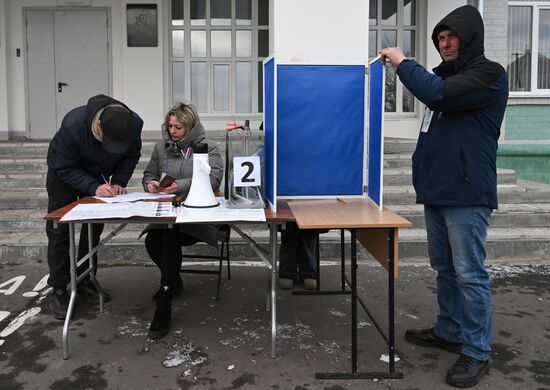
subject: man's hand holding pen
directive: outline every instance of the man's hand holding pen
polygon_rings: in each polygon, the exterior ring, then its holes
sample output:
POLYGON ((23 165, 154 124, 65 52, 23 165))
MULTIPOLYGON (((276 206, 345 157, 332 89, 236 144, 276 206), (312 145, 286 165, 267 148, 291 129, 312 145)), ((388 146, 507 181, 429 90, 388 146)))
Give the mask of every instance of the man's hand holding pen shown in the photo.
POLYGON ((104 183, 97 188, 96 191, 95 195, 101 197, 111 197, 128 193, 128 191, 123 187, 119 185, 112 185, 112 186, 107 183, 104 183))
POLYGON ((111 186, 110 181, 108 181, 106 177, 101 173, 101 177, 105 183, 99 186, 96 190, 96 196, 105 197, 110 197, 118 195, 126 194, 129 192, 125 188, 117 184, 111 186))

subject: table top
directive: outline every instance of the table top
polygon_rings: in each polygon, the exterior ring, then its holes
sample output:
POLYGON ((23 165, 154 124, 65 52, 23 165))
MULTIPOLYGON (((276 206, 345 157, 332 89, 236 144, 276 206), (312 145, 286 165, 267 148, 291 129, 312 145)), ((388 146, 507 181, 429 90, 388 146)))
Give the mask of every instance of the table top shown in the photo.
MULTIPOLYGON (((295 219, 285 200, 280 200, 277 204, 277 211, 275 214, 268 206, 264 210, 266 218, 266 222, 283 222, 294 221, 295 219)), ((45 220, 59 221, 63 216, 78 204, 99 204, 104 202, 91 196, 87 196, 77 201, 49 213, 44 216, 45 220)), ((87 222, 92 222, 103 223, 114 220, 118 221, 148 223, 174 223, 176 219, 175 217, 138 217, 122 218, 124 219, 116 218, 102 220, 86 221, 87 222)), ((149 201, 169 202, 172 199, 162 198, 155 200, 153 199, 149 201)), ((78 222, 85 222, 83 221, 75 221, 78 222)))
POLYGON ((369 199, 365 198, 349 199, 341 200, 333 199, 311 200, 288 200, 288 206, 293 214, 300 229, 347 228, 406 228, 412 226, 411 222, 401 217, 394 212, 385 208, 381 212, 376 204, 369 199))
MULTIPOLYGON (((275 214, 268 206, 264 210, 267 223, 296 221, 300 229, 377 228, 386 228, 390 227, 401 228, 412 227, 411 223, 390 210, 386 209, 380 211, 376 205, 369 199, 362 198, 360 199, 347 199, 343 202, 335 199, 328 199, 316 200, 312 199, 302 200, 279 200, 277 204, 277 210, 275 214)), ((103 203, 102 201, 90 196, 88 196, 47 214, 43 219, 47 220, 58 221, 76 205, 81 204, 103 203)), ((114 218, 109 220, 146 223, 175 223, 175 217, 132 217, 121 219, 114 218)), ((108 220, 95 220, 92 222, 103 223, 108 220)), ((171 200, 164 198, 156 200, 167 202, 171 200)))

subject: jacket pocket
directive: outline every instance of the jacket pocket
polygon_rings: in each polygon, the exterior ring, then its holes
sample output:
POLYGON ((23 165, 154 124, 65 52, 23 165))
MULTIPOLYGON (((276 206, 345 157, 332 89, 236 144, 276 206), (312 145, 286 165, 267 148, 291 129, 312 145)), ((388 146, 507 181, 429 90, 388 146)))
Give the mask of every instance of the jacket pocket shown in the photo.
POLYGON ((459 164, 462 176, 465 181, 469 183, 470 181, 466 168, 465 161, 462 149, 460 149, 459 156, 459 164))

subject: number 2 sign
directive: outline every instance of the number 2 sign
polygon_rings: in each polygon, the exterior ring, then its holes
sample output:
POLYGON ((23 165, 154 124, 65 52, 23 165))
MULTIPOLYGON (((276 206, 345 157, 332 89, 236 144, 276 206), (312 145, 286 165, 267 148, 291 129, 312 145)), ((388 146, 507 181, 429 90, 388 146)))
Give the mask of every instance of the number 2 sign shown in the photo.
POLYGON ((259 156, 249 156, 247 157, 234 157, 233 161, 234 173, 234 187, 244 187, 261 186, 261 167, 260 160, 259 156))

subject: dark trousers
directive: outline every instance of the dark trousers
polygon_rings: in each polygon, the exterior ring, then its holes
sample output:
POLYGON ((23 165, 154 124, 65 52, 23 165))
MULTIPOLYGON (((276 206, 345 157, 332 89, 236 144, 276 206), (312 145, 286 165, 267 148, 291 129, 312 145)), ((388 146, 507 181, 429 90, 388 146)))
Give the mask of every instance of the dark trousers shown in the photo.
POLYGON ((177 227, 176 228, 152 229, 148 232, 145 241, 145 246, 148 253, 153 262, 158 266, 161 272, 161 286, 167 285, 171 287, 175 286, 182 265, 181 247, 195 244, 200 241, 195 238, 179 231, 177 227))
MULTIPOLYGON (((69 251, 70 247, 69 228, 69 224, 59 223, 55 229, 52 221, 46 221, 46 231, 48 239, 48 247, 47 256, 49 271, 48 285, 55 287, 65 287, 70 281, 70 268, 69 251)), ((70 186, 55 176, 52 172, 48 171, 46 185, 48 196, 48 213, 54 211, 71 203, 77 200, 85 195, 70 186)), ((88 231, 87 224, 83 224, 80 235, 78 250, 78 259, 80 259, 88 253, 88 231)), ((93 245, 98 245, 103 229, 103 224, 94 224, 92 229, 93 233, 93 245)), ((77 274, 80 274, 89 267, 89 262, 87 261, 77 269, 77 274)), ((97 265, 97 257, 94 253, 93 260, 97 265)))
POLYGON ((281 231, 281 243, 279 257, 279 277, 292 279, 296 281, 307 278, 315 279, 317 274, 316 257, 319 231, 315 230, 300 230, 296 224, 288 221, 285 229, 281 231))

